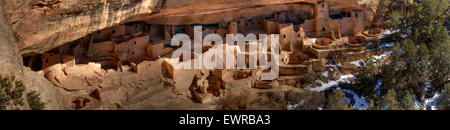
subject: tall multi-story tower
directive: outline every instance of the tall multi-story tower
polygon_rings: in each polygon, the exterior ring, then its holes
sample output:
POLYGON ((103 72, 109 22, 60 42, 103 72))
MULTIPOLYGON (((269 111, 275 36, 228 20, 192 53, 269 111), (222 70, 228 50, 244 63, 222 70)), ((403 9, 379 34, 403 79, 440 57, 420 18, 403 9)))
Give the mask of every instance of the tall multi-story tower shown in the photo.
POLYGON ((315 31, 316 35, 321 35, 326 33, 329 29, 329 24, 328 26, 329 18, 329 10, 328 3, 326 2, 319 2, 315 4, 315 31))

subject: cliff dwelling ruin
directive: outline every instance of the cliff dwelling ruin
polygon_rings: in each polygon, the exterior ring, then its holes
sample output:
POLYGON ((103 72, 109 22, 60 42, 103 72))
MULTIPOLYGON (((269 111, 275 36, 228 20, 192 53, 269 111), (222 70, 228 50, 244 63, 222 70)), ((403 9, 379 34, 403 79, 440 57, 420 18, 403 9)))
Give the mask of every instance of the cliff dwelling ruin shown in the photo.
MULTIPOLYGON (((383 52, 386 48, 381 48, 375 42, 383 35, 384 29, 370 27, 373 14, 366 9, 367 5, 352 1, 330 0, 298 0, 278 2, 264 1, 235 3, 231 5, 221 0, 214 0, 207 2, 195 2, 196 0, 184 3, 176 0, 167 0, 164 4, 161 11, 153 14, 133 17, 119 24, 96 31, 76 40, 62 44, 43 53, 32 52, 23 54, 24 65, 44 76, 56 86, 67 93, 66 108, 79 109, 133 109, 137 108, 154 109, 184 109, 170 106, 181 102, 186 99, 196 106, 192 108, 207 109, 212 109, 202 104, 211 104, 227 94, 249 89, 256 91, 284 90, 314 88, 321 83, 315 82, 306 82, 302 79, 312 73, 328 73, 318 76, 326 79, 338 80, 342 74, 352 73, 358 67, 350 62, 383 52), (225 40, 227 34, 269 34, 279 34, 279 45, 280 49, 279 64, 279 75, 277 79, 269 81, 259 80, 260 73, 267 70, 228 69, 214 70, 201 69, 197 70, 175 70, 169 60, 174 51, 181 46, 170 46, 172 37, 179 33, 186 33, 193 39, 194 26, 202 26, 203 37, 210 33, 219 34, 225 40), (168 92, 159 92, 155 89, 169 89, 172 94, 168 94, 167 99, 152 97, 151 101, 145 102, 149 95, 155 95, 168 92), (165 100, 169 103, 150 103, 165 100), (149 89, 141 86, 156 86, 149 89)), ((203 46, 202 52, 191 51, 193 56, 213 50, 214 44, 210 46, 203 46)), ((239 49, 237 45, 227 44, 226 48, 239 49)), ((248 62, 249 53, 244 53, 248 62)))

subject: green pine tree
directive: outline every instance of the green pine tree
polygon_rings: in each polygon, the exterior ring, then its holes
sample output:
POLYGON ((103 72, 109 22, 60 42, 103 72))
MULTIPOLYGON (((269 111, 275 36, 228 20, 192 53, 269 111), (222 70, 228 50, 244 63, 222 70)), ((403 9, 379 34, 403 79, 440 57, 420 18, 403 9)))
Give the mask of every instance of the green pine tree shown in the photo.
POLYGON ((448 83, 444 86, 446 87, 441 91, 442 94, 438 100, 438 105, 440 106, 438 106, 440 110, 450 110, 450 83, 448 83))
MULTIPOLYGON (((432 50, 438 48, 439 44, 448 42, 448 34, 445 27, 443 26, 443 22, 445 18, 444 13, 449 9, 449 5, 450 1, 446 0, 426 0, 419 3, 416 2, 410 5, 411 10, 412 9, 403 22, 400 30, 410 30, 411 33, 410 36, 415 43, 423 43, 427 44, 427 47, 432 50)), ((406 33, 404 32, 398 32, 401 33, 406 33)))
POLYGON ((347 105, 346 101, 343 98, 344 95, 341 90, 335 89, 337 90, 334 90, 329 96, 328 94, 327 104, 326 108, 329 110, 348 110, 350 109, 347 105))
POLYGON ((429 52, 425 44, 421 44, 419 45, 415 44, 413 40, 408 39, 402 42, 400 48, 395 48, 390 58, 390 61, 396 61, 382 66, 382 73, 380 74, 383 80, 383 83, 381 88, 383 93, 386 93, 386 91, 394 87, 399 90, 407 89, 409 88, 417 90, 424 88, 424 83, 428 80, 427 76, 429 75, 429 52))
POLYGON ((389 21, 391 28, 394 32, 391 38, 398 44, 402 44, 397 48, 396 47, 390 61, 396 61, 389 64, 390 65, 383 66, 382 71, 383 85, 384 91, 393 87, 398 87, 402 89, 406 89, 410 88, 423 95, 424 82, 430 81, 433 87, 442 87, 446 81, 446 76, 450 75, 450 48, 450 37, 443 23, 445 20, 444 14, 449 10, 450 1, 446 0, 426 0, 422 2, 415 2, 408 6, 408 11, 406 16, 400 16, 395 10, 390 16, 389 21), (400 35, 406 35, 406 38, 400 38, 400 35))
POLYGON ((380 22, 384 20, 389 16, 387 16, 389 9, 390 4, 391 6, 391 0, 380 0, 376 11, 374 15, 374 23, 380 22))
POLYGON ((45 107, 45 103, 41 102, 41 100, 40 95, 35 91, 33 91, 27 94, 27 100, 31 109, 34 110, 43 110, 45 107))
POLYGON ((403 110, 414 110, 414 103, 413 98, 409 91, 405 91, 405 93, 402 97, 401 101, 401 105, 403 110))
POLYGON ((374 93, 372 96, 370 102, 370 106, 366 109, 369 110, 378 110, 378 108, 377 107, 380 101, 380 99, 378 95, 378 93, 374 93))
POLYGON ((373 98, 370 102, 370 106, 366 109, 369 110, 377 110, 375 103, 373 100, 373 98))
POLYGON ((433 70, 431 74, 431 82, 432 86, 444 86, 445 83, 447 79, 446 78, 445 79, 446 75, 450 75, 450 44, 449 42, 441 44, 438 48, 433 50, 431 66, 432 70, 433 70))
POLYGON ((396 92, 395 93, 394 89, 390 89, 386 95, 384 95, 379 105, 377 106, 379 110, 398 110, 398 104, 396 92))
POLYGON ((360 63, 361 67, 358 68, 356 76, 358 79, 356 82, 358 87, 356 89, 364 95, 370 95, 373 91, 376 85, 378 77, 377 75, 377 71, 378 71, 374 61, 375 59, 372 57, 368 58, 365 58, 360 61, 360 63))

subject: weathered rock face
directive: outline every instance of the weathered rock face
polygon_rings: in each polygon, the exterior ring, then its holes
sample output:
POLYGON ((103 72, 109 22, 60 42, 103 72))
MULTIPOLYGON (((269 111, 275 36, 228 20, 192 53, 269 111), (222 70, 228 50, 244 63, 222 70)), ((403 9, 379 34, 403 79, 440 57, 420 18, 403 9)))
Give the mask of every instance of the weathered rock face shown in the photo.
POLYGON ((24 67, 21 55, 16 45, 16 40, 13 33, 5 20, 3 10, 0 10, 0 65, 0 73, 5 76, 14 76, 18 79, 22 80, 26 88, 25 93, 29 93, 31 91, 37 91, 40 95, 42 102, 46 103, 45 109, 63 109, 63 101, 61 93, 57 89, 53 84, 43 77, 27 68, 24 67))
POLYGON ((10 2, 4 1, 0 1, 0 6, 4 12, 7 22, 11 27, 14 32, 14 37, 18 40, 17 44, 19 49, 22 54, 31 53, 41 53, 63 44, 77 39, 95 31, 118 24, 128 18, 142 14, 149 14, 158 10, 164 0, 19 0, 10 2))

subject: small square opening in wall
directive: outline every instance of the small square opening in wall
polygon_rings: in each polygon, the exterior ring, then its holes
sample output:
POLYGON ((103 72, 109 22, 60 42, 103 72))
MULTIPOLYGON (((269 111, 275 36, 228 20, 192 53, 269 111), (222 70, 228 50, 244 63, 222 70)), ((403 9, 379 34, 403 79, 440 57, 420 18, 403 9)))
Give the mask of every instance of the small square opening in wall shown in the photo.
POLYGON ((283 38, 286 38, 286 35, 283 35, 283 38))

